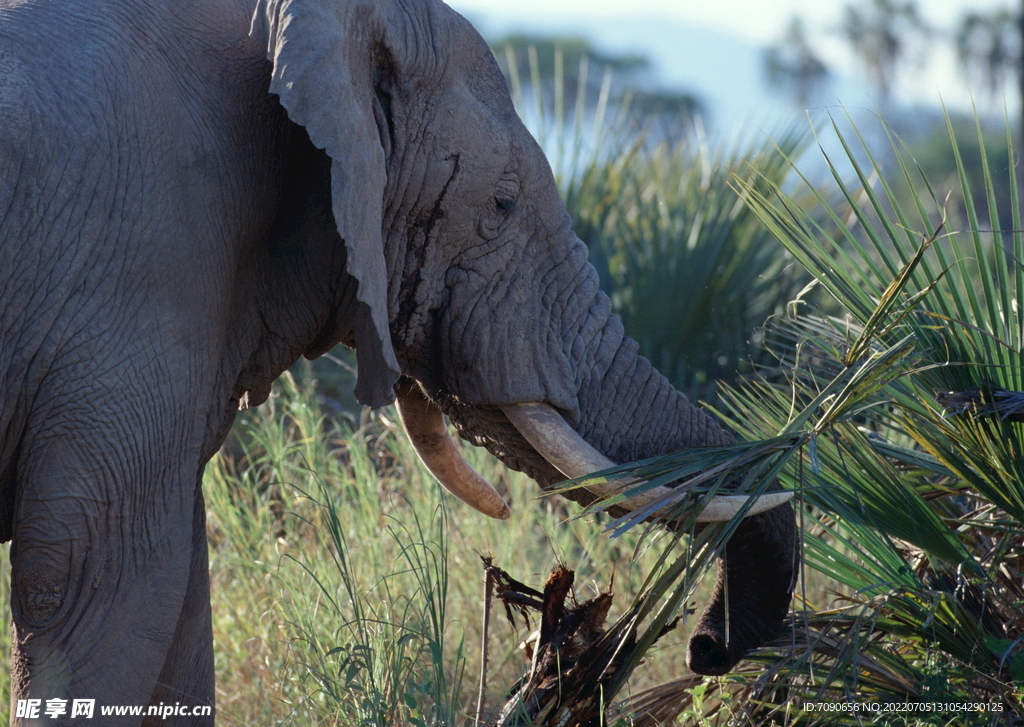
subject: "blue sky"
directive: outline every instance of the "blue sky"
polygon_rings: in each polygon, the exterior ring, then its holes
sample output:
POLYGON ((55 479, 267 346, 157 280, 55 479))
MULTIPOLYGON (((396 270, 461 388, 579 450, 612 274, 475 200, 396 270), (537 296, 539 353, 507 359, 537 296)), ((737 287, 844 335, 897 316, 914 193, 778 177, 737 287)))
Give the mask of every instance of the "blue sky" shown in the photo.
MULTIPOLYGON (((780 33, 789 17, 797 13, 812 22, 833 23, 838 20, 846 0, 515 0, 515 12, 525 18, 590 15, 607 17, 640 16, 671 19, 694 25, 729 30, 746 39, 768 43, 780 33)), ((977 10, 1010 5, 1006 0, 920 0, 917 4, 921 14, 934 20, 936 24, 951 24, 968 8, 977 10)), ((507 0, 453 0, 450 4, 457 9, 484 14, 507 12, 511 6, 507 0)))
MULTIPOLYGON (((644 51, 654 59, 661 80, 669 85, 691 88, 706 97, 720 121, 739 122, 773 101, 762 86, 759 76, 759 48, 778 40, 792 15, 803 16, 812 35, 812 45, 837 74, 830 101, 870 107, 872 92, 856 62, 840 39, 827 31, 837 25, 847 0, 515 0, 448 0, 451 5, 478 24, 486 35, 517 30, 563 34, 577 29, 611 51, 644 51)), ((940 97, 952 108, 969 109, 973 98, 982 111, 1001 113, 1003 101, 990 99, 983 90, 975 89, 973 96, 945 43, 934 42, 925 64, 905 70, 894 94, 904 102, 938 106, 940 97)), ((980 11, 1008 5, 1009 0, 918 0, 918 11, 941 32, 950 30, 966 10, 980 11)), ((1017 101, 1013 95, 1005 100, 1013 107, 1017 101)))

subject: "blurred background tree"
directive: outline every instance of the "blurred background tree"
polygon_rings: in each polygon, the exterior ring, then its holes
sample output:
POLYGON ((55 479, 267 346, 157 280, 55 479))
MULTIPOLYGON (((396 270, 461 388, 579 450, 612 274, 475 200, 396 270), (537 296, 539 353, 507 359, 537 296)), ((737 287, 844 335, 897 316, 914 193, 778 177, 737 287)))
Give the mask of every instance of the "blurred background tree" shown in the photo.
POLYGON ((978 80, 991 95, 995 95, 1006 86, 1007 81, 1016 79, 1020 74, 1021 55, 1019 17, 1006 8, 1001 8, 986 14, 971 10, 962 16, 956 29, 954 39, 957 58, 968 80, 978 80))
MULTIPOLYGON (((941 30, 927 20, 913 0, 855 0, 844 6, 841 23, 833 31, 859 60, 868 77, 877 90, 889 123, 895 123, 899 114, 893 94, 898 74, 908 63, 922 63, 929 50, 943 43, 951 44, 958 66, 966 82, 981 88, 991 100, 1013 89, 1018 92, 1020 99, 1015 124, 1024 127, 1024 0, 1015 7, 1011 4, 985 11, 971 9, 963 12, 952 28, 941 30)), ((804 108, 831 71, 809 41, 813 32, 799 16, 791 19, 781 39, 764 50, 763 71, 769 86, 788 90, 798 107, 804 108)), ((941 127, 941 118, 915 110, 917 132, 924 128, 925 136, 941 127)))
POLYGON ((829 80, 830 72, 828 68, 811 46, 807 34, 804 22, 799 16, 793 16, 790 21, 784 36, 779 42, 765 49, 764 54, 764 66, 766 80, 769 86, 780 89, 790 96, 799 109, 806 109, 813 98, 817 97, 829 80))
MULTIPOLYGON (((522 114, 529 120, 535 111, 523 98, 533 96, 535 104, 544 103, 551 110, 544 115, 556 124, 562 124, 570 112, 594 114, 602 104, 628 108, 634 120, 642 119, 645 125, 658 127, 661 138, 686 134, 697 116, 707 117, 709 109, 692 93, 664 88, 656 83, 650 58, 638 53, 613 54, 600 51, 584 38, 567 36, 554 37, 513 34, 492 42, 491 47, 509 82, 522 114)), ((535 129, 543 137, 545 129, 535 129)))
POLYGON ((929 29, 919 14, 913 1, 900 2, 896 0, 869 0, 869 2, 847 4, 844 8, 842 21, 837 31, 860 60, 878 91, 883 104, 888 104, 891 98, 893 85, 899 66, 908 60, 915 40, 928 35, 929 29))
POLYGON ((955 48, 962 71, 969 80, 979 80, 994 98, 1011 84, 1015 85, 1020 95, 1020 106, 1018 110, 1019 138, 1024 140, 1024 0, 1015 12, 1008 7, 985 13, 970 11, 962 15, 955 33, 955 48))

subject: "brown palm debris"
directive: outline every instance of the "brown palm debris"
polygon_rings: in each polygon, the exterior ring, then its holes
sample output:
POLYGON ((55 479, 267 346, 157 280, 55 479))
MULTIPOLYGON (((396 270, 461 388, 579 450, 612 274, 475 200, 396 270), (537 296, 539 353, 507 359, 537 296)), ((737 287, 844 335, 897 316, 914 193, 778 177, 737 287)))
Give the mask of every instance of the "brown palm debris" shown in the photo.
MULTIPOLYGON (((579 604, 572 591, 574 572, 561 565, 552 570, 541 593, 521 583, 496 566, 488 565, 488 572, 494 580, 496 597, 504 603, 509 620, 514 623, 513 610, 530 626, 529 609, 539 613, 540 623, 528 674, 512 687, 504 705, 493 723, 494 727, 596 727, 602 723, 603 711, 609 707, 614 696, 612 687, 625 681, 620 671, 636 647, 635 620, 628 614, 609 629, 604 627, 613 598, 613 593, 605 592, 579 604)), ((662 631, 663 635, 676 626, 674 622, 662 631)))
POLYGON ((502 602, 505 607, 507 620, 511 626, 515 627, 514 612, 518 612, 529 625, 529 609, 542 610, 544 594, 514 579, 505 570, 493 565, 491 557, 483 557, 483 562, 485 573, 493 582, 496 595, 502 602))

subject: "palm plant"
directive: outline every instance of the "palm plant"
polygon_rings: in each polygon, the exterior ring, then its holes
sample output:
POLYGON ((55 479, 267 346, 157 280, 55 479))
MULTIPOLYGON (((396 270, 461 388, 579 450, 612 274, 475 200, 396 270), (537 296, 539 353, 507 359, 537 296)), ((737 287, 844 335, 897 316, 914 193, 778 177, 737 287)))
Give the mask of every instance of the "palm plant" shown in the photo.
MULTIPOLYGON (((870 175, 885 179, 873 157, 864 171, 848 155, 859 177, 855 188, 836 180, 858 232, 845 225, 814 226, 782 196, 754 199, 764 222, 847 311, 844 322, 811 320, 812 335, 794 333, 792 343, 817 342, 825 360, 849 362, 849 343, 871 332, 874 357, 904 346, 913 353, 908 366, 873 394, 858 423, 867 436, 849 426, 832 432, 827 469, 821 459, 805 476, 819 486, 805 496, 825 514, 807 538, 807 564, 828 571, 849 588, 848 607, 809 619, 801 629, 808 645, 783 657, 805 677, 824 650, 830 654, 829 678, 819 664, 817 680, 805 682, 820 693, 835 696, 856 685, 861 651, 887 667, 888 675, 871 686, 887 696, 904 695, 950 701, 997 702, 1019 717, 1024 676, 1024 653, 1019 649, 1024 617, 1018 553, 1024 519, 1024 432, 1005 393, 1023 389, 1024 312, 1018 302, 1024 291, 1024 252, 1016 178, 1009 172, 1011 230, 1000 230, 994 174, 988 165, 980 124, 975 133, 982 149, 984 189, 972 191, 952 125, 948 125, 965 205, 965 227, 945 230, 940 197, 920 175, 895 139, 892 144, 896 170, 912 191, 911 205, 900 204, 887 183, 869 184, 870 175), (840 649, 815 640, 825 624, 840 649)), ((960 715, 963 724, 992 724, 992 714, 960 715)), ((813 389, 819 374, 803 377, 813 389)), ((832 222, 841 222, 833 205, 832 222)))
MULTIPOLYGON (((857 179, 849 185, 829 160, 839 198, 833 201, 818 191, 816 209, 808 211, 778 184, 759 191, 748 180, 735 180, 759 217, 842 311, 829 314, 801 299, 769 326, 768 342, 779 362, 758 381, 723 391, 722 417, 750 443, 744 446, 745 466, 761 465, 761 474, 747 478, 754 489, 773 476, 801 493, 805 568, 826 574, 836 586, 832 603, 799 591, 804 607, 780 638, 753 656, 734 684, 715 683, 711 691, 742 695, 745 707, 733 722, 748 724, 906 724, 908 715, 853 712, 854 703, 928 703, 933 711, 913 714, 914 724, 1009 725, 1024 715, 1024 592, 1020 549, 1024 528, 1024 312, 1024 246, 1016 181, 1010 173, 1012 230, 1000 230, 993 174, 986 165, 982 195, 993 229, 983 229, 951 124, 951 141, 966 204, 966 227, 950 229, 942 215, 942 201, 895 138, 891 140, 894 170, 912 189, 909 206, 894 192, 871 150, 856 136, 853 144, 833 126, 857 179), (821 702, 846 711, 804 710, 805 704, 821 702), (964 711, 948 703, 980 705, 964 711)), ((674 695, 679 710, 693 706, 693 684, 680 682, 633 699, 634 711, 664 707, 666 690, 674 695)), ((674 457, 647 466, 645 475, 664 479, 723 461, 719 458, 674 457)))

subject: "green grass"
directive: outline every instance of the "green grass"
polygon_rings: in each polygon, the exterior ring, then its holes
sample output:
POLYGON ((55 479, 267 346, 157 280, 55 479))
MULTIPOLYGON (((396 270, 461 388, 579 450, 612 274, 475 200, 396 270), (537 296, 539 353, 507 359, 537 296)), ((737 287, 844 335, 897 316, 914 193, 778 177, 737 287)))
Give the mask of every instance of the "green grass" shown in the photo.
MULTIPOLYGON (((614 583, 617 614, 625 610, 662 554, 659 543, 645 544, 637 554, 638 533, 611 540, 593 516, 575 520, 576 508, 552 498, 538 499, 539 490, 530 479, 506 469, 483 451, 466 446, 465 456, 509 498, 514 512, 508 522, 490 520, 452 499, 425 471, 388 410, 369 418, 356 430, 322 415, 312 392, 288 376, 277 383, 271 400, 246 418, 233 442, 211 464, 206 475, 217 653, 219 718, 223 724, 469 724, 476 701, 484 579, 478 555, 489 554, 515 577, 539 587, 557 561, 577 571, 576 589, 581 600, 614 583)), ((492 614, 489 703, 493 709, 526 666, 517 646, 524 633, 512 631, 496 606, 492 614)), ((642 689, 682 672, 686 629, 670 635, 634 681, 642 689)), ((711 583, 692 597, 703 602, 711 583)))

